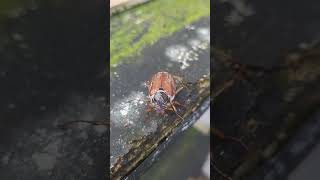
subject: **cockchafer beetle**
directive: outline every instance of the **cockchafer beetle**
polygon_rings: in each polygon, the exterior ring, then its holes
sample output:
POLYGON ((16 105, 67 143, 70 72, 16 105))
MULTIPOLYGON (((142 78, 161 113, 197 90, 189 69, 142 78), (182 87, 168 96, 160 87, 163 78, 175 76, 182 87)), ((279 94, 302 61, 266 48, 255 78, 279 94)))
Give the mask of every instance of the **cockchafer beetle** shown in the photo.
POLYGON ((157 72, 157 73, 153 75, 151 79, 148 83, 148 99, 149 97, 148 107, 147 111, 152 111, 150 110, 155 109, 157 113, 164 114, 165 110, 170 110, 175 112, 179 118, 183 119, 177 112, 175 105, 179 105, 185 107, 182 105, 174 100, 177 93, 181 91, 183 87, 177 89, 175 80, 173 75, 167 72, 157 72))

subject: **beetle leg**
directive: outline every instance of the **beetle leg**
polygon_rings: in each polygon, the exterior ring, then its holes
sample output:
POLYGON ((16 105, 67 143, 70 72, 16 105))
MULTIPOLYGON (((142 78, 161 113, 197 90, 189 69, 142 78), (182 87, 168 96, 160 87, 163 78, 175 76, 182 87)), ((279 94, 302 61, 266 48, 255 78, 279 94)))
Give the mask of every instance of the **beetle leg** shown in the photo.
POLYGON ((192 83, 185 81, 183 77, 173 75, 174 78, 176 83, 178 84, 182 84, 182 86, 183 86, 188 89, 189 89, 187 86, 187 85, 192 83))
POLYGON ((146 110, 147 113, 151 112, 153 109, 150 107, 149 106, 146 110))
POLYGON ((145 83, 146 87, 149 87, 150 85, 150 81, 146 81, 145 83))
POLYGON ((183 87, 181 87, 176 90, 176 94, 178 94, 181 90, 185 88, 189 90, 190 90, 187 86, 183 85, 181 86, 183 87))
POLYGON ((145 117, 145 119, 148 119, 149 118, 149 114, 153 109, 150 104, 150 101, 147 102, 147 107, 145 111, 146 112, 145 117))
POLYGON ((152 111, 153 109, 151 106, 150 101, 147 102, 147 107, 146 112, 148 113, 152 111))
POLYGON ((173 105, 174 104, 184 107, 186 110, 186 106, 185 106, 181 104, 177 101, 173 101, 173 105))
POLYGON ((180 76, 172 75, 176 82, 177 81, 182 81, 183 78, 180 76))
POLYGON ((176 114, 180 119, 184 120, 177 112, 177 111, 174 105, 171 103, 171 106, 176 114))
POLYGON ((182 83, 182 87, 183 85, 186 89, 190 90, 188 87, 189 84, 193 84, 191 82, 183 81, 182 83))
POLYGON ((146 120, 150 118, 149 114, 153 109, 150 107, 149 106, 146 110, 145 119, 146 120))
POLYGON ((171 107, 167 107, 166 110, 171 111, 175 112, 173 111, 175 110, 171 107))
POLYGON ((187 81, 183 78, 182 77, 179 81, 181 82, 179 83, 183 85, 181 86, 187 87, 185 88, 189 89, 188 86, 189 85, 193 83, 187 81))
POLYGON ((185 87, 181 87, 176 90, 176 94, 177 94, 185 87))

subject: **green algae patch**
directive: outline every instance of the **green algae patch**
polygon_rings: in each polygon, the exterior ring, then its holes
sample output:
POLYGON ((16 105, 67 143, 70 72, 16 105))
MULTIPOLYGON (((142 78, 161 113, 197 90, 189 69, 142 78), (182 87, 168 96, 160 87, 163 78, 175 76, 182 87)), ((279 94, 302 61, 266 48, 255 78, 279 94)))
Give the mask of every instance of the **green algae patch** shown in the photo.
POLYGON ((194 22, 202 17, 210 15, 210 0, 174 0, 176 1, 168 0, 154 0, 147 3, 118 14, 111 17, 110 28, 110 64, 112 65, 116 64, 121 60, 125 58, 134 56, 139 54, 143 48, 156 42, 161 38, 167 36, 180 29, 194 22))

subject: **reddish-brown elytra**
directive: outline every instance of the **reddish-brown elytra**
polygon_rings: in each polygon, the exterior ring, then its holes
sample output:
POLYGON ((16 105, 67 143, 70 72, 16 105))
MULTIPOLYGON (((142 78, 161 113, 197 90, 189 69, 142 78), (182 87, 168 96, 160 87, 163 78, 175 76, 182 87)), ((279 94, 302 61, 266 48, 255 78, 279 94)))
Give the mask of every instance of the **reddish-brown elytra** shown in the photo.
POLYGON ((178 102, 174 101, 174 99, 176 95, 182 88, 176 89, 176 83, 174 77, 174 76, 167 72, 157 72, 157 73, 153 75, 148 85, 148 93, 149 101, 148 105, 149 107, 148 111, 155 109, 157 113, 164 114, 165 110, 169 110, 174 111, 182 120, 183 118, 179 115, 178 114, 176 108, 173 104, 180 105, 178 102), (152 109, 149 109, 151 105, 152 109))

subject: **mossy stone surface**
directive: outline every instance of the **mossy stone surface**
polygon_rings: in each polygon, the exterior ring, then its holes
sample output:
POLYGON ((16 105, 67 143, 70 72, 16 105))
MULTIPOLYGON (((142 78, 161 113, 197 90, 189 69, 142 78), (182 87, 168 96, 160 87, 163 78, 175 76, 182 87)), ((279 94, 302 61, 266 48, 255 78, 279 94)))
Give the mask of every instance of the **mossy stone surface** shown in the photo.
POLYGON ((195 2, 194 0, 178 0, 174 1, 168 0, 154 0, 118 14, 111 17, 110 28, 110 64, 114 65, 126 57, 131 57, 139 54, 144 47, 151 45, 158 41, 160 38, 168 36, 173 33, 197 20, 202 17, 209 16, 210 12, 210 0, 199 0, 195 2))

